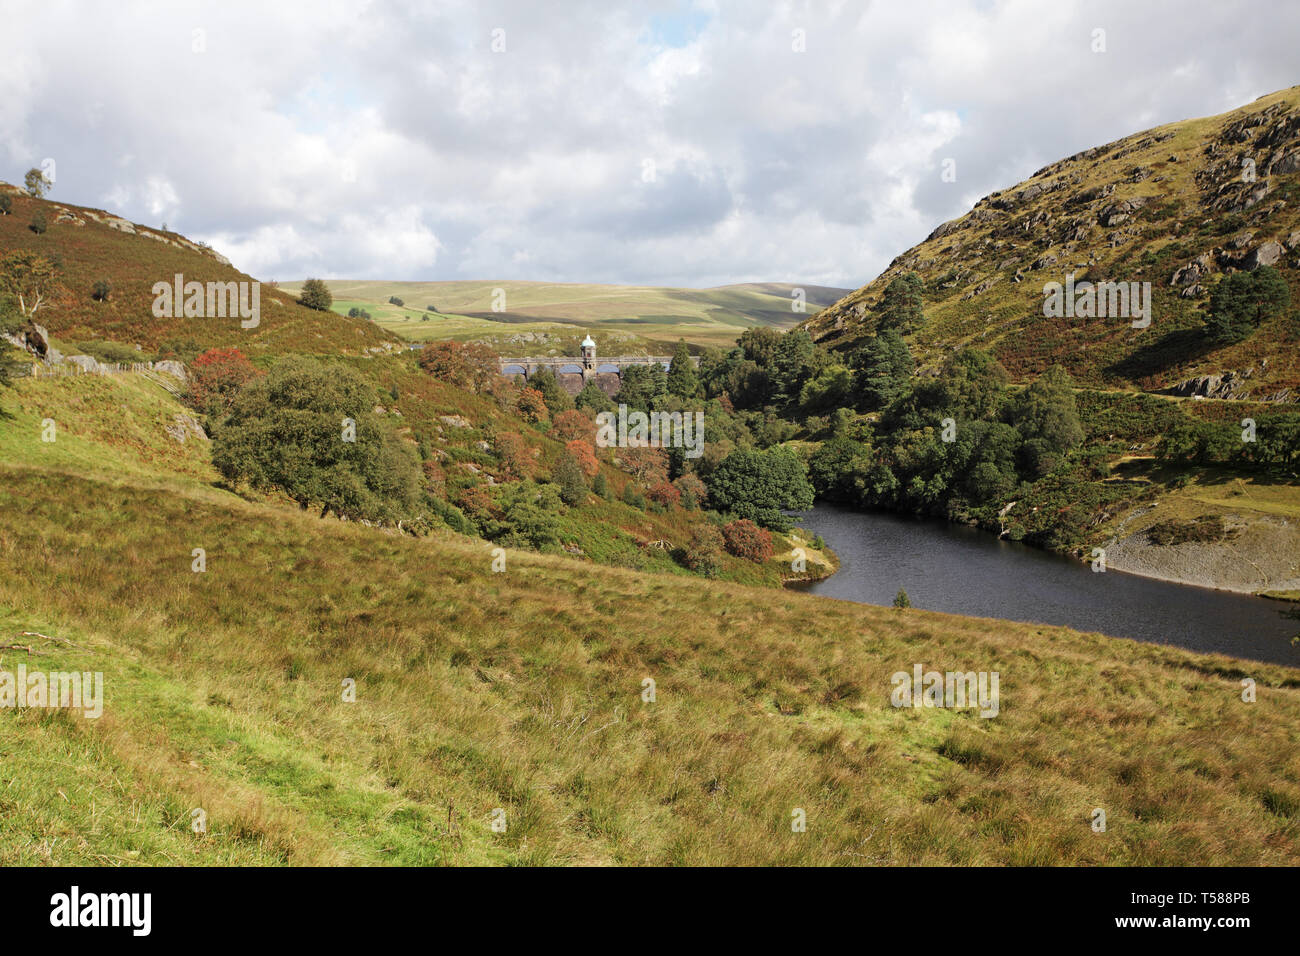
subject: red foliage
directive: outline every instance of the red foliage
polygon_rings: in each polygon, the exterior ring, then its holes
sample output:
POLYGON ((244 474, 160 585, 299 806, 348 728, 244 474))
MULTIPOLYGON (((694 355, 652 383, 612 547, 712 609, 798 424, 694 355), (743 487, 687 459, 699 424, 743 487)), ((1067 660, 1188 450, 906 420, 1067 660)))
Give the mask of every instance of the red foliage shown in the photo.
POLYGON ((727 551, 731 554, 760 564, 770 559, 774 552, 771 533, 747 519, 738 519, 723 525, 722 534, 725 541, 727 551))
POLYGON ((188 368, 188 399, 195 407, 212 414, 221 414, 228 411, 237 391, 249 381, 261 374, 238 348, 213 348, 197 356, 188 368))
POLYGON ((547 420, 549 412, 541 392, 534 389, 525 387, 520 392, 516 406, 518 412, 526 421, 537 423, 547 420))
POLYGON ((673 484, 667 481, 662 481, 653 486, 647 493, 649 498, 662 506, 669 507, 679 505, 681 498, 681 493, 673 484))
POLYGON ((667 480, 668 462, 666 454, 660 449, 647 446, 634 446, 619 449, 619 458, 623 467, 637 478, 643 486, 652 487, 667 480))
POLYGON ((569 409, 556 416, 551 427, 552 432, 556 438, 567 443, 577 440, 585 440, 588 444, 592 443, 595 432, 595 425, 594 420, 589 413, 579 409, 569 409))
POLYGON ((528 477, 531 472, 531 450, 518 433, 507 432, 496 435, 494 442, 494 449, 501 461, 503 476, 509 479, 518 479, 528 477))
POLYGON ((567 442, 565 447, 578 464, 586 478, 590 479, 600 470, 593 445, 588 440, 574 439, 567 442))

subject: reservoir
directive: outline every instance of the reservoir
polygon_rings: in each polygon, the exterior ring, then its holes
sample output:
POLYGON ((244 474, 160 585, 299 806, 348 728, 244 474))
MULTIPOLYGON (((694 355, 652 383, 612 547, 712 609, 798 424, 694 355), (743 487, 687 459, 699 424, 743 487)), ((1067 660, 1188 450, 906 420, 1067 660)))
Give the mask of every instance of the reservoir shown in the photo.
POLYGON ((1017 542, 1001 540, 989 532, 936 520, 878 512, 862 512, 821 502, 813 510, 797 515, 800 526, 821 536, 842 561, 840 571, 823 581, 797 586, 813 594, 875 605, 891 605, 900 587, 906 591, 913 607, 957 614, 1068 626, 1079 630, 1300 667, 1300 648, 1289 642, 1300 630, 1300 621, 1283 618, 1279 612, 1295 605, 1246 595, 1177 584, 1111 570, 1094 572, 1089 564, 1017 542))

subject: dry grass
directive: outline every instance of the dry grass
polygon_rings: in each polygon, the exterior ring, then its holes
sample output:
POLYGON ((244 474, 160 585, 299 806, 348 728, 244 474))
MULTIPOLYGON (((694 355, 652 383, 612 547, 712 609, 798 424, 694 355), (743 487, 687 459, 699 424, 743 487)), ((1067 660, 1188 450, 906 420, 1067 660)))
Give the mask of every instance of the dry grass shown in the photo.
POLYGON ((107 710, 101 721, 4 711, 3 862, 514 863, 1296 864, 1300 781, 1293 758, 1300 726, 1300 677, 1292 671, 1042 627, 858 606, 799 595, 579 564, 563 558, 510 552, 506 574, 492 574, 487 547, 457 539, 413 540, 248 503, 159 493, 79 477, 0 469, 0 616, 6 633, 23 628, 74 639, 80 649, 51 645, 43 662, 105 671, 107 710), (919 662, 930 668, 999 671, 1002 714, 986 721, 969 712, 893 709, 889 675, 919 662), (209 810, 208 837, 187 833, 188 811, 209 810), (1241 677, 1260 682, 1258 703, 1240 702, 1241 677), (208 572, 190 571, 191 548, 207 548, 208 572), (808 833, 790 832, 793 808, 808 811, 808 833), (1093 807, 1107 810, 1107 833, 1090 831, 1093 807), (490 831, 491 811, 506 810, 507 833, 490 831), (342 702, 340 683, 357 680, 357 703, 342 702), (657 681, 656 703, 641 702, 643 678, 657 681))

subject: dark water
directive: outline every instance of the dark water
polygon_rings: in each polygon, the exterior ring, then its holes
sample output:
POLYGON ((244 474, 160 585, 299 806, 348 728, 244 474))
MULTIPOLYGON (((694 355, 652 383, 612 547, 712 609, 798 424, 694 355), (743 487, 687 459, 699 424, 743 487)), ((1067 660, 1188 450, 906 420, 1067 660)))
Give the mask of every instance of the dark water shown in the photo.
POLYGON ((1019 543, 1001 540, 991 533, 944 522, 875 512, 857 512, 825 503, 799 517, 800 526, 820 535, 842 560, 841 570, 828 580, 801 587, 813 594, 872 604, 889 605, 902 587, 915 607, 953 613, 1069 626, 1075 629, 1300 667, 1300 649, 1289 641, 1300 629, 1300 622, 1279 616, 1286 604, 1255 597, 1164 582, 1116 571, 1093 572, 1088 564, 1019 543))

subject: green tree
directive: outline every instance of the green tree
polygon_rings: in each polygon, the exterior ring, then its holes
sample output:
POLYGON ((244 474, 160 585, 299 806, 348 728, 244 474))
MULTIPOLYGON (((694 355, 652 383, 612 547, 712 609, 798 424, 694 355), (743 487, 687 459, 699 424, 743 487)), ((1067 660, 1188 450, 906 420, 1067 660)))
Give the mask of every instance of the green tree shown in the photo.
POLYGON ((1220 344, 1231 344, 1244 340, 1263 322, 1285 311, 1291 300, 1289 288, 1284 278, 1274 267, 1264 266, 1252 272, 1236 272, 1222 279, 1212 292, 1209 305, 1210 311, 1206 324, 1207 335, 1211 341, 1220 344))
POLYGON ((922 295, 923 283, 920 277, 914 272, 909 272, 891 280, 885 289, 879 309, 880 315, 877 325, 879 331, 895 329, 905 334, 921 327, 924 321, 922 295))
POLYGON ((874 336, 852 354, 851 363, 854 370, 853 388, 858 404, 867 411, 885 408, 904 394, 915 367, 914 360, 906 343, 897 329, 890 328, 874 336))
POLYGON ((616 403, 593 382, 588 382, 574 399, 574 403, 577 408, 586 408, 598 413, 604 411, 616 411, 616 403))
POLYGON ((24 317, 31 318, 44 304, 52 289, 56 271, 55 263, 46 256, 30 251, 13 251, 0 260, 0 292, 10 295, 18 302, 20 311, 24 317))
POLYGON ((1058 366, 1053 366, 1009 400, 1006 412, 1007 421, 1015 428, 1024 442, 1020 455, 1022 470, 1036 479, 1051 470, 1060 457, 1083 441, 1084 433, 1079 417, 1074 393, 1068 374, 1058 366))
POLYGON ((92 291, 92 300, 100 302, 105 302, 109 299, 111 292, 111 285, 104 279, 99 279, 93 284, 92 291))
POLYGON ((581 465, 573 455, 566 450, 561 456, 552 474, 552 478, 559 490, 560 499, 567 505, 572 506, 582 505, 586 500, 588 489, 581 465))
POLYGON ((737 517, 748 518, 766 527, 781 531, 788 529, 792 524, 782 510, 806 510, 812 507, 815 493, 808 481, 804 463, 792 452, 783 448, 771 448, 764 451, 743 448, 732 452, 719 464, 709 480, 710 499, 715 506, 737 517))
POLYGON ((662 365, 656 362, 648 365, 633 365, 622 370, 620 388, 614 401, 627 405, 631 410, 652 411, 667 394, 667 375, 662 365))
POLYGON ((30 196, 42 199, 52 184, 39 168, 32 168, 26 174, 24 180, 26 190, 30 196))
POLYGON ((674 351, 666 380, 666 386, 669 393, 684 399, 695 398, 700 391, 699 377, 685 341, 679 339, 674 351))
POLYGON ((911 607, 911 602, 905 590, 900 588, 893 602, 894 608, 905 609, 911 607))
POLYGON ((308 278, 304 283, 299 299, 300 304, 312 309, 320 311, 326 311, 330 309, 333 301, 332 294, 322 280, 314 278, 308 278))
POLYGON ((29 227, 31 231, 39 235, 45 234, 48 229, 48 219, 43 209, 36 209, 33 214, 29 227))
POLYGON ((560 383, 554 371, 549 368, 543 368, 528 379, 528 385, 542 394, 545 403, 552 417, 567 410, 574 408, 574 403, 573 399, 560 383))
POLYGON ((0 215, 9 215, 12 210, 12 198, 6 193, 0 193, 0 215))
POLYGON ((808 467, 809 478, 816 494, 829 499, 843 501, 853 501, 857 495, 856 474, 859 469, 865 470, 868 461, 870 449, 864 444, 847 437, 834 437, 820 446, 809 458, 808 467))
POLYGON ((411 517, 418 503, 420 468, 416 452, 395 436, 372 411, 376 397, 372 389, 352 370, 293 355, 278 362, 267 376, 251 381, 237 393, 229 416, 212 437, 212 463, 229 481, 261 491, 280 490, 305 509, 314 505, 345 518, 390 521, 411 517))

